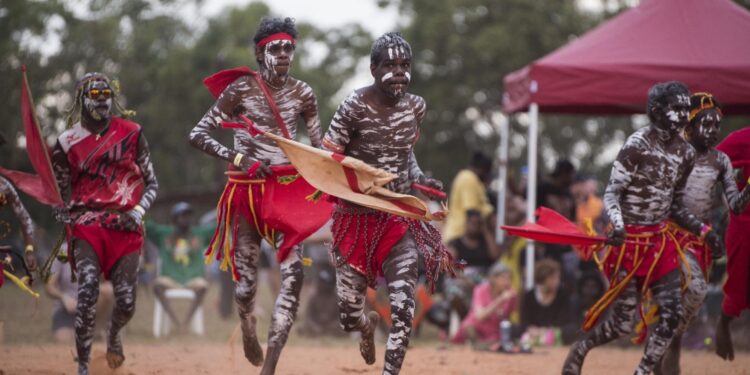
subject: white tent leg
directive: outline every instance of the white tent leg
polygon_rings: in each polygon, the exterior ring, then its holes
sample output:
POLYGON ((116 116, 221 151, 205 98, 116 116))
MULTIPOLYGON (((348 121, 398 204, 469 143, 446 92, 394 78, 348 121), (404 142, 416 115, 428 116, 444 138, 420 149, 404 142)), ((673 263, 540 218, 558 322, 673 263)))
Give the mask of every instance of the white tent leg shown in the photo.
MULTIPOLYGON (((538 135, 538 105, 535 103, 530 103, 529 110, 530 124, 528 134, 528 167, 527 190, 527 222, 535 222, 535 217, 534 213, 536 204, 537 176, 537 157, 538 135)), ((525 286, 527 290, 531 290, 534 286, 533 282, 534 278, 534 241, 528 240, 526 248, 526 269, 525 286)))
POLYGON ((497 206, 496 219, 497 227, 495 228, 496 238, 496 242, 499 246, 504 240, 504 231, 498 228, 505 224, 504 219, 505 219, 506 205, 507 183, 508 152, 509 142, 509 118, 501 114, 499 122, 500 143, 499 150, 499 164, 498 175, 497 198, 497 206))

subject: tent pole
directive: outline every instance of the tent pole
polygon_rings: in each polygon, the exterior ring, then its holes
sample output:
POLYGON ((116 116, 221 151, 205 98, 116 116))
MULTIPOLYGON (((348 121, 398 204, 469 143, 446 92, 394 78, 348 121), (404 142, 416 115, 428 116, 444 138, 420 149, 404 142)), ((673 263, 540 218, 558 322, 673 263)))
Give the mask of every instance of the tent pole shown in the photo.
MULTIPOLYGON (((528 166, 527 189, 527 222, 535 222, 535 217, 534 213, 536 204, 537 180, 537 162, 538 130, 538 105, 532 102, 529 107, 530 126, 528 132, 528 166)), ((534 285, 534 241, 528 240, 526 247, 526 269, 525 286, 527 290, 531 290, 534 285)))
POLYGON ((499 246, 504 240, 504 231, 498 228, 505 224, 504 219, 505 219, 506 205, 507 183, 508 154, 509 140, 509 118, 504 115, 500 115, 499 124, 500 141, 499 150, 499 160, 498 177, 497 196, 496 225, 495 230, 496 236, 495 240, 499 246))

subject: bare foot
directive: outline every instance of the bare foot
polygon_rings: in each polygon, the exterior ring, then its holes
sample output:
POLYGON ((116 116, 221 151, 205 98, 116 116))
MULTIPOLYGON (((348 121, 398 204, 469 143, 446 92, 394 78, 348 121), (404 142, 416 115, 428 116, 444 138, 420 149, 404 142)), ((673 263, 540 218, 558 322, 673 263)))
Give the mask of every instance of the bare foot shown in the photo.
POLYGON ((725 360, 733 361, 734 357, 734 352, 730 329, 729 328, 729 323, 731 322, 732 318, 723 314, 722 315, 717 325, 716 332, 716 354, 725 360))
POLYGON ((108 366, 112 369, 115 369, 121 367, 125 359, 124 355, 120 354, 122 353, 117 353, 109 351, 106 354, 106 358, 108 366))
POLYGON ((362 331, 360 345, 360 352, 367 365, 375 364, 376 351, 375 349, 374 336, 379 320, 379 315, 374 311, 370 311, 367 316, 368 320, 368 326, 362 331))
POLYGON ((108 366, 112 369, 120 368, 125 359, 124 354, 123 347, 120 334, 113 335, 107 331, 107 349, 106 358, 108 366))
POLYGON ((243 347, 245 356, 248 361, 256 367, 262 365, 264 360, 263 355, 263 351, 259 343, 255 329, 256 321, 255 317, 251 315, 249 325, 244 319, 241 323, 241 325, 243 340, 243 347))

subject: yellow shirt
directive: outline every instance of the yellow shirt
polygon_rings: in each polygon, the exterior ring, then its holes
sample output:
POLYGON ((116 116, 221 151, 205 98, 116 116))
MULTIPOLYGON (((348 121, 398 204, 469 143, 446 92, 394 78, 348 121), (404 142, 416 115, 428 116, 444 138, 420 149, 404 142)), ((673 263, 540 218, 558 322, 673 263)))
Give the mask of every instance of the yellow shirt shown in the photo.
POLYGON ((466 210, 473 209, 479 211, 484 218, 493 212, 493 206, 489 203, 484 185, 476 174, 472 170, 464 169, 459 172, 453 180, 449 202, 449 211, 444 229, 443 238, 446 243, 463 235, 465 230, 466 218, 466 210))

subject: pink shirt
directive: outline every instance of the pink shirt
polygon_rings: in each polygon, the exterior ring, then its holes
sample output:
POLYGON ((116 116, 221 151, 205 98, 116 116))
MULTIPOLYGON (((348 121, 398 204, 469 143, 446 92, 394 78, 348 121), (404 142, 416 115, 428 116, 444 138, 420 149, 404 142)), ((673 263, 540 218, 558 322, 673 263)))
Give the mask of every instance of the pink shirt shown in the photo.
POLYGON ((497 342, 500 338, 500 330, 499 325, 502 320, 510 319, 510 315, 515 309, 517 305, 517 296, 513 296, 499 305, 494 313, 490 314, 483 320, 479 320, 475 317, 477 310, 487 307, 496 297, 492 295, 490 282, 483 282, 474 288, 472 300, 472 305, 469 313, 462 322, 459 330, 453 338, 453 342, 463 342, 465 338, 465 332, 467 328, 473 327, 479 341, 492 341, 497 342))

